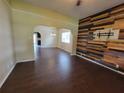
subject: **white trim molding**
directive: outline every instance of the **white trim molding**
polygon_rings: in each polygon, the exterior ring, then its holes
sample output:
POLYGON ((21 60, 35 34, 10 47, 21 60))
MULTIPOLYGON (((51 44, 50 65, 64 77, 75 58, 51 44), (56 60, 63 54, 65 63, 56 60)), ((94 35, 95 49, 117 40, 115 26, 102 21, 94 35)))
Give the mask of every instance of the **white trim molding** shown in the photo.
POLYGON ((76 54, 71 53, 70 55, 72 56, 76 56, 76 54))
POLYGON ((15 65, 13 65, 13 66, 8 73, 0 84, 0 88, 1 88, 7 79, 14 69, 16 65, 16 64, 20 63, 27 62, 35 61, 35 59, 27 59, 29 60, 25 60, 17 61, 15 65))
POLYGON ((119 71, 109 67, 105 65, 99 63, 95 61, 82 56, 78 55, 77 56, 79 57, 89 61, 103 67, 113 71, 119 74, 124 75, 124 72, 119 71))
POLYGON ((21 63, 28 62, 35 61, 35 59, 26 59, 28 60, 24 60, 16 61, 16 63, 21 63))
POLYGON ((2 81, 0 85, 0 89, 1 88, 7 79, 14 69, 16 65, 17 64, 15 64, 8 73, 2 81))

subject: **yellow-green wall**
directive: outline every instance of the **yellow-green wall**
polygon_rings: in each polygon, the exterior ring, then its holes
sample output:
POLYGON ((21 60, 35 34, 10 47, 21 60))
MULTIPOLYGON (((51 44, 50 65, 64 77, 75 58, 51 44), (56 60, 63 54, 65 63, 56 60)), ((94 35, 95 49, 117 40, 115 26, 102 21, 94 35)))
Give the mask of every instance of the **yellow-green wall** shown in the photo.
POLYGON ((54 11, 53 11, 39 7, 30 5, 31 4, 24 3, 20 0, 12 0, 11 2, 12 10, 13 28, 14 40, 16 56, 16 61, 20 61, 34 59, 33 46, 33 38, 32 40, 34 28, 39 25, 45 25, 55 27, 58 29, 62 28, 66 28, 72 30, 73 37, 75 41, 74 40, 73 47, 73 52, 75 51, 76 35, 78 27, 78 20, 72 17, 63 15, 54 11))

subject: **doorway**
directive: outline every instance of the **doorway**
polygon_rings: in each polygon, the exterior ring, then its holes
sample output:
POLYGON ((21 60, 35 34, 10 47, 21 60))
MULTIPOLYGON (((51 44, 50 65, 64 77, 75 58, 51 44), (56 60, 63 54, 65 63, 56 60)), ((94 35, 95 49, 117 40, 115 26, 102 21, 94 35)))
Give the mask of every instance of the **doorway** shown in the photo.
MULTIPOLYGON (((39 40, 38 43, 39 43, 41 48, 56 48, 57 46, 57 31, 55 27, 52 27, 40 25, 36 27, 35 26, 34 33, 35 33, 39 36, 38 39, 39 40)), ((34 38, 36 37, 35 35, 34 38)), ((35 43, 37 43, 36 41, 35 43)))
POLYGON ((41 48, 41 34, 38 32, 34 32, 33 35, 33 39, 34 51, 34 56, 36 61, 39 60, 38 57, 39 56, 41 55, 40 46, 41 48))
POLYGON ((41 46, 41 34, 38 32, 34 32, 33 36, 34 46, 41 46))

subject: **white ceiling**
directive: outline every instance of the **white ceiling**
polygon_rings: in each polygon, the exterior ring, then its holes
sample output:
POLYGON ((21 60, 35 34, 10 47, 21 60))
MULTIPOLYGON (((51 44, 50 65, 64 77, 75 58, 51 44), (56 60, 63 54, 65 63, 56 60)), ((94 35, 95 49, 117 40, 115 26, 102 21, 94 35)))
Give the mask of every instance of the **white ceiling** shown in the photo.
POLYGON ((104 10, 120 4, 123 3, 124 3, 124 0, 82 0, 82 2, 81 6, 77 7, 76 4, 77 0, 23 0, 21 1, 27 2, 33 5, 46 8, 56 11, 62 14, 67 15, 78 18, 80 19, 94 14, 104 10))

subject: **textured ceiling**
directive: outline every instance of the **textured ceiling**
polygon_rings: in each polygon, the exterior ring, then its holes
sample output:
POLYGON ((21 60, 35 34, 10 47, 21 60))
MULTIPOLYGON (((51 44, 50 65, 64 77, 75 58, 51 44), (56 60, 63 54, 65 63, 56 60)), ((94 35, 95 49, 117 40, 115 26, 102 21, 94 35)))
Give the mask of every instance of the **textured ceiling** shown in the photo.
POLYGON ((41 7, 53 10, 65 15, 66 15, 78 18, 80 19, 86 17, 90 15, 92 15, 99 12, 112 7, 118 5, 122 3, 124 3, 124 0, 82 0, 82 2, 81 6, 78 6, 77 8, 76 4, 77 0, 20 0, 31 4, 32 4, 32 5, 41 7))

